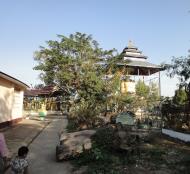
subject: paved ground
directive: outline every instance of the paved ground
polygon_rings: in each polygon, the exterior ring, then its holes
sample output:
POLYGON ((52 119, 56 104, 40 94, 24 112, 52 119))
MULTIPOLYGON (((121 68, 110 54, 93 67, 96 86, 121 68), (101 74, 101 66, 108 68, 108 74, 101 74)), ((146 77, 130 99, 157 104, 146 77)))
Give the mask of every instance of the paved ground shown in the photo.
MULTIPOLYGON (((29 150, 30 150, 28 158, 29 158, 30 166, 29 171, 30 169, 30 174, 47 174, 45 173, 52 174, 70 174, 72 169, 71 165, 67 162, 63 163, 57 163, 55 160, 55 149, 59 139, 58 133, 66 128, 67 120, 64 116, 57 116, 54 115, 46 117, 48 118, 44 121, 41 121, 35 117, 29 120, 25 119, 21 122, 12 127, 5 129, 0 131, 4 133, 8 147, 13 157, 16 154, 18 149, 21 145, 29 145, 29 150)), ((6 174, 10 174, 10 169, 6 170, 6 174)))
POLYGON ((62 117, 54 119, 52 121, 43 131, 33 142, 29 147, 30 149, 29 160, 30 158, 30 169, 29 167, 30 174, 57 174, 70 174, 72 170, 72 168, 70 164, 66 162, 62 163, 57 163, 55 159, 55 152, 56 146, 58 143, 59 138, 58 133, 63 130, 66 126, 67 122, 66 118, 62 117))
POLYGON ((14 156, 17 152, 18 148, 22 145, 29 145, 42 130, 48 125, 51 120, 43 121, 37 120, 36 118, 31 120, 27 119, 23 119, 22 121, 15 125, 11 127, 1 130, 0 131, 4 133, 7 145, 10 152, 10 156, 14 156))

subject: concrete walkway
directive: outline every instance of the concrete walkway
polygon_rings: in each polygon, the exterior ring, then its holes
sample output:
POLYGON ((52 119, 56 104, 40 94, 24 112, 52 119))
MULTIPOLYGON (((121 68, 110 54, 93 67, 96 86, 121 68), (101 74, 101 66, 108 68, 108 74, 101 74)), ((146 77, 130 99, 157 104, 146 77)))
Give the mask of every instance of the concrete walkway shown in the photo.
POLYGON ((61 163, 56 162, 55 154, 56 150, 56 145, 58 144, 59 138, 58 133, 66 128, 67 120, 65 117, 61 116, 61 117, 53 119, 52 121, 43 131, 33 142, 29 147, 30 150, 29 155, 30 166, 29 168, 30 174, 68 174, 72 173, 72 166, 68 163, 67 162, 61 163))
POLYGON ((13 126, 12 126, 0 131, 4 133, 7 145, 10 152, 10 156, 15 156, 17 153, 19 147, 23 145, 27 145, 28 146, 43 129, 48 125, 51 120, 43 121, 42 121, 35 119, 30 120, 28 119, 23 119, 22 121, 13 126))

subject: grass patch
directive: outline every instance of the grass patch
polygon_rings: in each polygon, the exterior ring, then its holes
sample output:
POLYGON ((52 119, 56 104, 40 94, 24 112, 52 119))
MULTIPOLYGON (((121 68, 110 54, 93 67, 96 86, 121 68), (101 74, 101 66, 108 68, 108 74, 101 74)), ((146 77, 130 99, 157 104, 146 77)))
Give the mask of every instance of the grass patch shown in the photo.
POLYGON ((110 127, 106 127, 108 128, 99 129, 93 137, 93 145, 91 150, 86 151, 73 160, 73 163, 77 168, 83 166, 89 166, 85 174, 121 174, 128 173, 129 169, 133 173, 136 167, 142 168, 148 171, 148 172, 152 171, 161 170, 165 171, 169 170, 176 174, 189 174, 190 168, 190 147, 183 145, 187 148, 182 148, 182 144, 175 144, 170 141, 169 140, 165 141, 165 137, 159 136, 155 136, 157 141, 152 140, 147 144, 143 144, 144 146, 140 149, 139 153, 135 153, 124 151, 119 151, 114 148, 115 144, 114 143, 114 130, 110 127), (126 167, 128 171, 126 173, 126 167))
POLYGON ((73 163, 77 168, 81 166, 85 166, 88 165, 88 169, 86 172, 86 174, 120 174, 122 171, 122 166, 129 164, 132 161, 129 161, 126 154, 115 152, 114 151, 112 152, 106 150, 95 148, 93 148, 89 151, 87 151, 82 154, 78 157, 73 160, 73 163))

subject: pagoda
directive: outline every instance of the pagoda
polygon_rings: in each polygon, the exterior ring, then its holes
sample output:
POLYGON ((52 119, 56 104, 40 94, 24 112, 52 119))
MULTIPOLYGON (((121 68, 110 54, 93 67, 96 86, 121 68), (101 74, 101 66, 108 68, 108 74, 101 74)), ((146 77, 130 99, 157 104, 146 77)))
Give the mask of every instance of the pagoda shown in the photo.
POLYGON ((131 76, 143 76, 143 80, 144 78, 144 76, 149 76, 153 74, 158 73, 159 83, 159 93, 161 93, 160 86, 160 71, 164 70, 163 69, 161 66, 150 63, 147 60, 148 57, 142 54, 142 51, 139 51, 137 47, 133 45, 132 41, 129 41, 128 45, 125 49, 124 47, 122 54, 121 52, 122 58, 121 62, 118 62, 117 65, 123 68, 125 73, 124 73, 121 84, 121 91, 122 93, 129 92, 135 92, 135 82, 129 78, 126 78, 126 76, 130 77, 131 76))

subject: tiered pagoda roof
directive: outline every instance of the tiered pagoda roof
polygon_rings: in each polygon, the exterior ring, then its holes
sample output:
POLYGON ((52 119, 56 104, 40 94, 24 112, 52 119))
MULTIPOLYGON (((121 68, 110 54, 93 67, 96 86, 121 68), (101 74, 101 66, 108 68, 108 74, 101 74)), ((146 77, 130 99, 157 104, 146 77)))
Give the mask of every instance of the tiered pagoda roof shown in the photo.
POLYGON ((139 51, 137 47, 133 45, 132 46, 132 42, 130 40, 129 43, 127 47, 125 49, 124 47, 123 53, 125 57, 125 59, 128 58, 134 58, 147 59, 147 57, 142 54, 142 51, 139 51))
POLYGON ((116 63, 120 66, 124 66, 129 70, 128 72, 129 74, 127 75, 142 75, 144 76, 153 74, 162 70, 164 69, 161 66, 150 63, 147 60, 148 57, 142 54, 142 51, 139 51, 137 47, 133 45, 131 41, 129 41, 128 46, 125 48, 124 49, 122 53, 123 58, 122 62, 118 63, 116 63))

